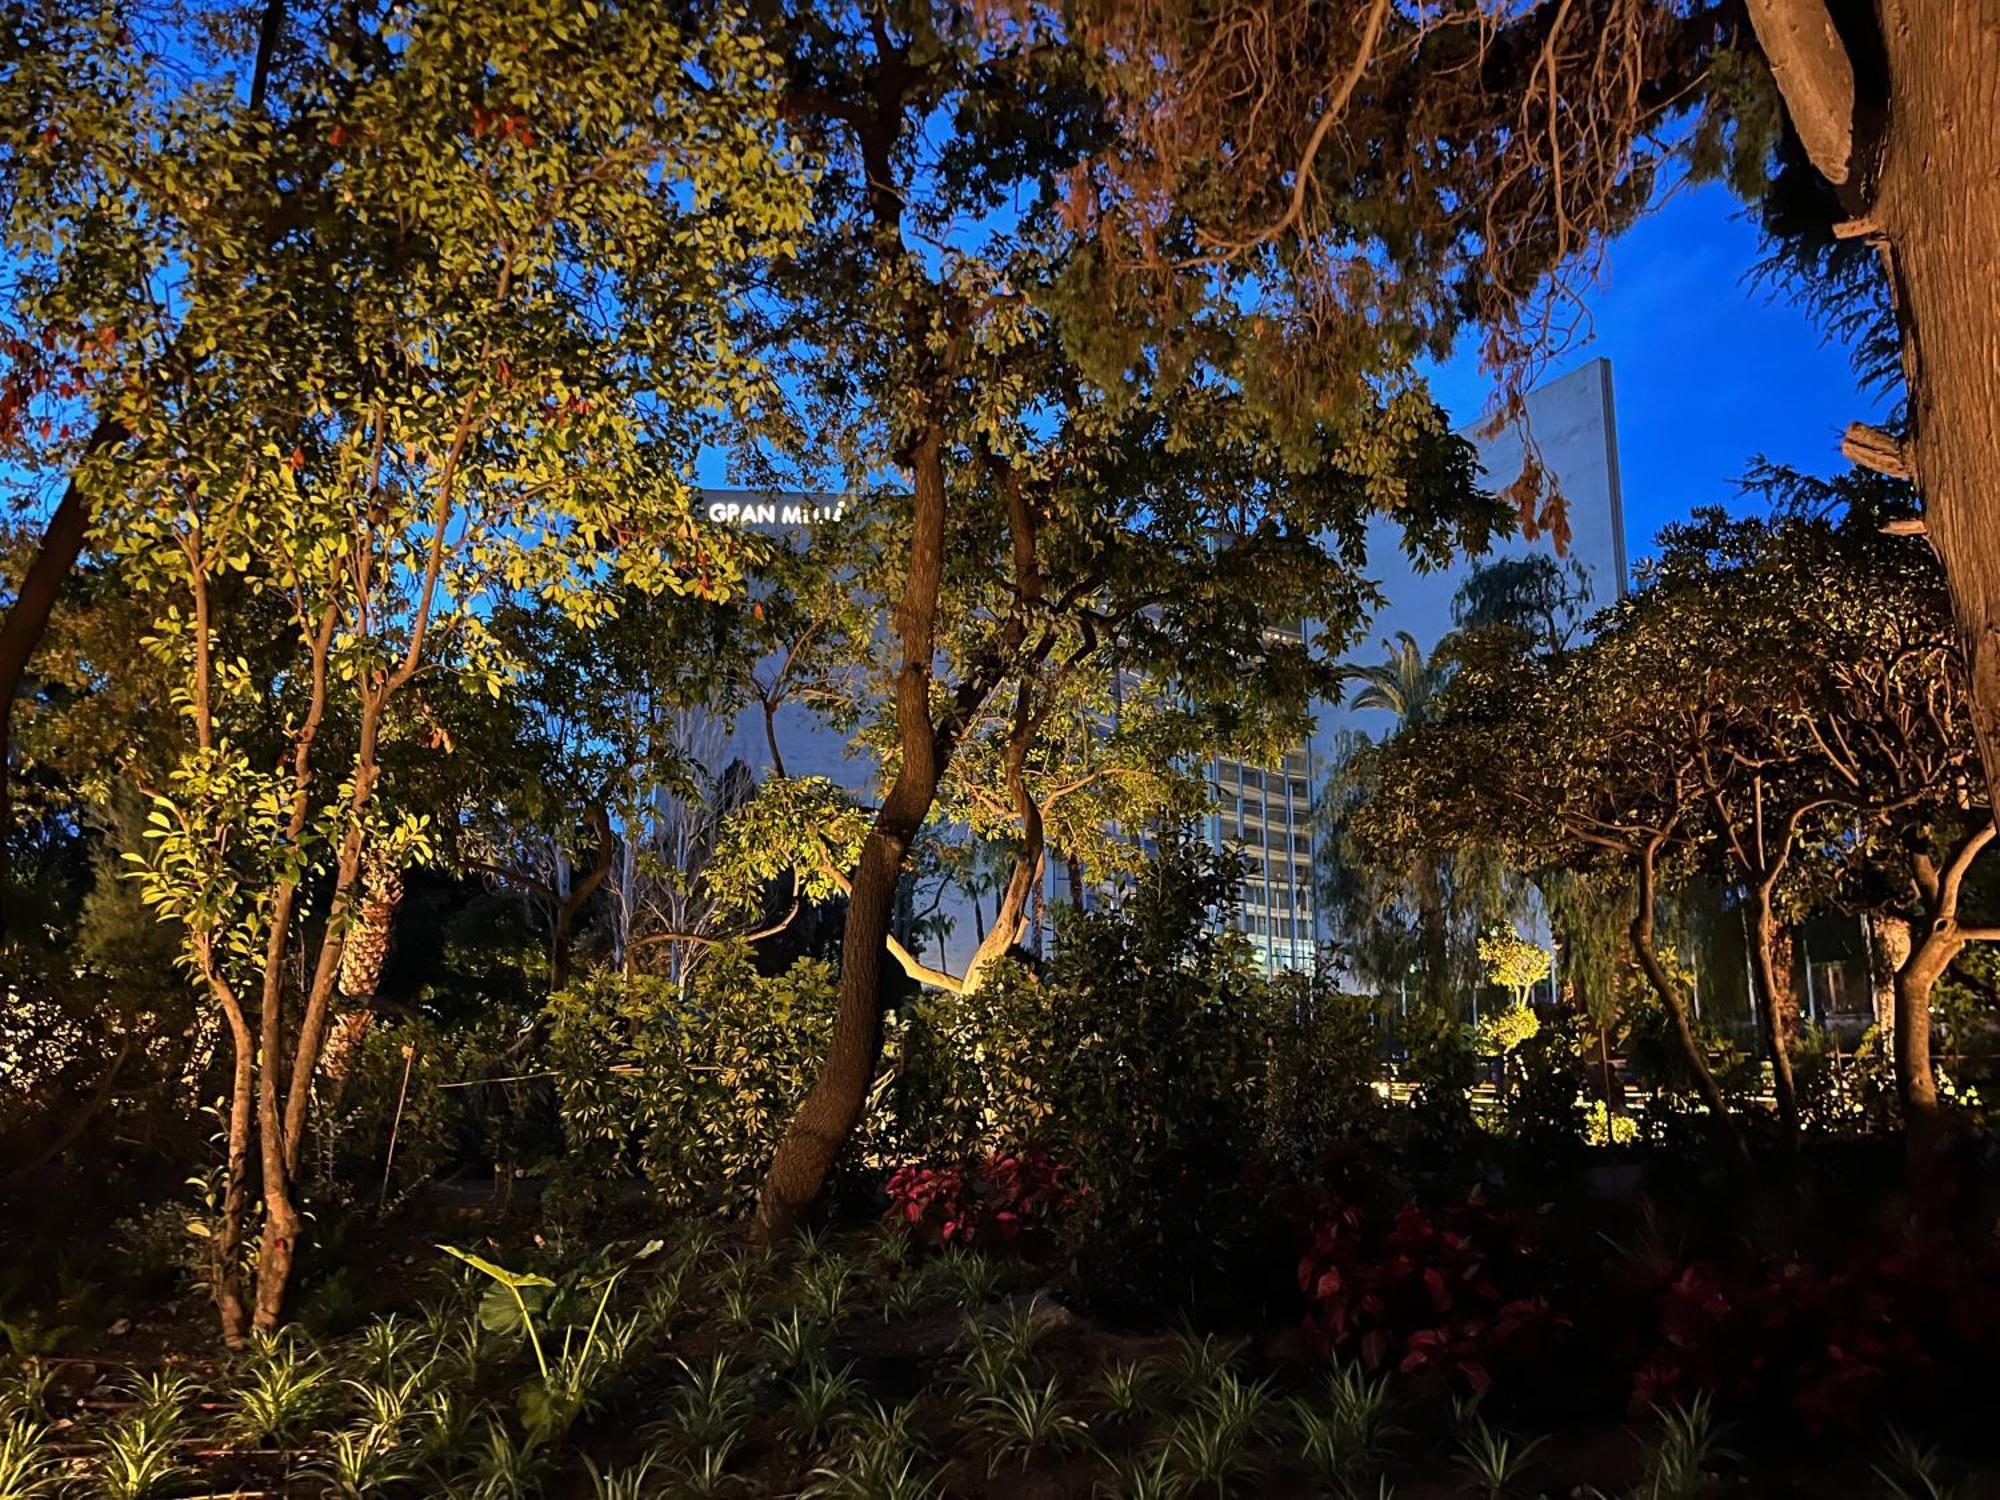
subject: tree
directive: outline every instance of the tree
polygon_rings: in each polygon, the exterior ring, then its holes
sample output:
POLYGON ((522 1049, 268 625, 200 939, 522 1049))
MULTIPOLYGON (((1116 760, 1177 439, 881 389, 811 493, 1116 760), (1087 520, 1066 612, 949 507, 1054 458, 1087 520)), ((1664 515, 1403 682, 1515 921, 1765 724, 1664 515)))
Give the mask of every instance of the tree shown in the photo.
POLYGON ((30 469, 69 470, 46 526, 22 566, 0 630, 0 901, 4 901, 14 712, 31 660, 46 633, 61 589, 83 551, 94 508, 88 469, 134 435, 118 406, 130 390, 183 352, 181 334, 166 328, 161 342, 128 339, 122 301, 150 302, 159 317, 157 274, 176 255, 193 260, 232 240, 246 208, 266 236, 283 232, 284 215, 271 213, 279 183, 218 176, 209 195, 184 195, 171 219, 147 211, 159 171, 171 167, 172 143, 191 129, 256 140, 270 129, 269 88, 286 17, 284 0, 264 0, 242 106, 216 86, 239 66, 196 32, 183 36, 110 8, 84 15, 56 6, 10 8, 0 40, 0 149, 6 163, 5 238, 14 273, 0 324, 9 367, 0 385, 0 448, 30 469), (161 66, 168 55, 200 63, 183 96, 161 82, 184 71, 161 66), (99 409, 77 419, 77 401, 97 400, 99 409))
POLYGON ((1983 799, 1967 779, 1977 756, 1942 580, 1913 543, 1881 532, 1909 498, 1857 474, 1828 486, 1788 484, 1791 507, 1770 520, 1730 521, 1714 511, 1667 531, 1644 598, 1660 615, 1672 661, 1705 664, 1694 682, 1682 672, 1657 695, 1662 704, 1684 703, 1681 728, 1722 859, 1745 890, 1753 984, 1762 1005, 1781 1116, 1792 1133, 1798 1117, 1787 1049, 1796 1005, 1778 962, 1780 904, 1803 913, 1869 868, 1877 887, 1902 893, 1882 906, 1923 933, 1897 967, 1898 1082, 1915 1173, 1928 1176, 1938 1140, 1936 1085, 1928 1054, 1930 991, 1963 947, 1985 931, 1958 916, 1965 876, 1991 836, 1983 799))
POLYGON ((1551 968, 1548 951, 1504 927, 1496 927, 1479 939, 1479 953, 1488 981, 1508 989, 1516 1007, 1526 1007, 1528 991, 1548 978, 1551 968))
POLYGON ((1492 559, 1475 566, 1452 600, 1452 617, 1458 645, 1470 634, 1500 633, 1513 648, 1554 654, 1577 643, 1591 612, 1592 592, 1587 571, 1574 557, 1563 561, 1545 552, 1535 552, 1524 557, 1492 559))
POLYGON ((1408 351, 1386 336, 1321 371, 1310 402, 1276 403, 1238 275, 1172 277, 1181 312, 1169 342, 1107 295, 1100 257, 1062 212, 1058 188, 1102 136, 1103 104, 1077 52, 1000 16, 911 2, 879 10, 769 5, 769 31, 785 38, 787 114, 824 160, 811 239, 758 308, 774 363, 797 372, 798 413, 773 413, 763 432, 771 446, 843 466, 841 485, 890 528, 874 593, 893 613, 893 741, 884 754, 885 791, 849 882, 840 1005, 825 1066, 774 1160, 757 1213, 761 1234, 785 1234, 806 1214, 863 1108, 880 1046, 882 955, 902 871, 971 728, 991 702, 1005 723, 1002 773, 1020 840, 1002 909, 1021 910, 1048 837, 1028 768, 1071 680, 1136 651, 1198 702, 1254 701, 1268 687, 1296 725, 1332 664, 1325 652, 1267 637, 1269 620, 1325 618, 1338 645, 1365 589, 1355 572, 1366 515, 1393 509, 1422 556, 1486 536, 1494 507, 1473 489, 1468 459, 1419 388, 1399 378, 1408 351))
POLYGON ((1552 0, 1499 10, 1472 3, 1329 8, 1293 0, 1235 0, 1219 5, 1098 0, 1078 7, 1069 24, 1105 60, 1121 132, 1076 193, 1138 275, 1166 257, 1149 230, 1164 198, 1198 217, 1205 255, 1265 264, 1308 363, 1353 306, 1380 308, 1440 344, 1467 318, 1481 323, 1489 363, 1507 371, 1505 414, 1532 367, 1578 329, 1570 283, 1595 267, 1607 239, 1649 206, 1662 173, 1677 160, 1696 175, 1726 172, 1745 197, 1772 191, 1772 148, 1781 141, 1831 189, 1819 233, 1870 244, 1881 260, 1867 297, 1889 288, 1908 399, 1908 433, 1851 425, 1841 447, 1851 459, 1918 484, 1925 530, 1945 568, 1970 678, 1975 730, 1989 782, 2000 786, 2000 567, 1988 542, 2000 529, 2000 503, 1983 479, 2000 447, 2000 374, 1992 287, 2000 282, 2000 137, 1966 122, 1986 116, 2000 45, 1983 7, 1935 0, 1752 0, 1743 9, 1696 0, 1552 0))
POLYGON ((276 1325, 305 1225, 298 1178, 312 1094, 347 938, 371 854, 393 870, 431 848, 430 821, 383 783, 386 750, 428 736, 424 699, 438 680, 500 695, 514 670, 488 625, 495 606, 536 594, 589 621, 612 613, 621 589, 725 596, 733 585, 733 549, 694 522, 683 473, 702 407, 744 399, 758 378, 716 334, 737 273, 796 233, 804 205, 772 140, 765 54, 727 21, 693 32, 658 14, 561 12, 508 3, 394 12, 379 31, 339 16, 312 43, 330 62, 287 82, 285 133, 221 129, 202 113, 177 118, 155 184, 166 217, 183 197, 282 181, 312 208, 298 229, 273 242, 249 214, 174 272, 175 324, 120 328, 120 335, 193 360, 174 387, 131 390, 119 409, 131 446, 95 459, 96 513, 107 553, 154 612, 147 648, 169 671, 187 740, 154 801, 141 878, 148 902, 182 927, 185 963, 227 1022, 232 1050, 226 1182, 212 1281, 227 1339, 276 1325), (253 1183, 262 1189, 263 1225, 252 1306, 242 1257, 253 1183), (288 976, 309 915, 319 917, 317 950, 296 995, 288 976), (249 670, 276 627, 283 647, 273 676, 249 670))
POLYGON ((1793 486, 1793 503, 1770 519, 1730 520, 1715 511, 1668 530, 1638 592, 1603 615, 1589 643, 1549 657, 1471 654, 1424 723, 1385 751, 1384 796, 1368 818, 1445 841, 1482 833, 1507 839, 1519 860, 1562 863, 1585 875, 1605 855, 1636 887, 1631 950, 1672 1017, 1680 1045, 1713 1110, 1722 1106, 1652 932, 1661 880, 1713 864, 1742 889, 1750 920, 1751 960, 1784 1123, 1797 1128, 1787 1056, 1791 993, 1777 971, 1781 917, 1838 899, 1883 910, 1908 923, 1913 940, 1897 962, 1897 1064, 1914 1172, 1928 1174, 1939 1136, 1935 1082, 1928 1055, 1930 989, 1960 951, 1995 932, 1959 914, 1968 872, 1991 836, 1942 581, 1914 541, 1882 531, 1898 499, 1864 477, 1836 486, 1793 486))
MULTIPOLYGON (((1369 819, 1366 804, 1381 791, 1382 758, 1375 743, 1355 731, 1343 731, 1336 739, 1316 815, 1321 829, 1317 877, 1320 902, 1342 939, 1347 963, 1379 985, 1400 984, 1410 972, 1421 973, 1423 1002, 1439 1015, 1452 1014, 1456 995, 1477 982, 1477 932, 1513 901, 1508 873, 1491 849, 1471 843, 1446 848, 1427 838, 1382 840, 1382 825, 1369 819)), ((1402 632, 1383 663, 1348 668, 1348 682, 1359 684, 1350 706, 1394 716, 1384 742, 1423 723, 1449 681, 1453 663, 1442 651, 1426 659, 1411 636, 1402 632)))
POLYGON ((1541 869, 1552 865, 1615 870, 1629 891, 1627 938, 1632 956, 1665 1010, 1682 1058, 1713 1118, 1741 1152, 1742 1142, 1692 1025, 1687 1000, 1662 957, 1656 938, 1663 864, 1688 857, 1700 808, 1684 745, 1654 710, 1655 682, 1663 660, 1635 601, 1627 601, 1601 616, 1598 632, 1586 646, 1552 657, 1501 654, 1462 666, 1429 719, 1388 748, 1382 782, 1387 791, 1366 814, 1378 838, 1500 845, 1516 868, 1541 869))

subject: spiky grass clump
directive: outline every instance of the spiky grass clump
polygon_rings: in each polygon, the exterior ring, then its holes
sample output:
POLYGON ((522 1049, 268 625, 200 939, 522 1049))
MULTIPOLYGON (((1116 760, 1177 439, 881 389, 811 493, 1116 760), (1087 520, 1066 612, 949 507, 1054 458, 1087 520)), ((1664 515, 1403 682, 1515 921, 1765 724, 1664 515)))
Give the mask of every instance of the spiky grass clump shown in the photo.
POLYGON ((0 1419, 8 1422, 25 1421, 46 1421, 49 1417, 48 1397, 54 1382, 55 1368, 45 1360, 31 1357, 21 1361, 12 1378, 0 1387, 0 1419))
POLYGON ((734 1368, 727 1354, 717 1351, 706 1365, 696 1365, 682 1358, 675 1361, 684 1377, 670 1402, 663 1430, 688 1453, 727 1448, 737 1441, 749 1419, 753 1397, 748 1380, 734 1368))
POLYGON ((1479 1492, 1489 1500, 1500 1500, 1524 1483, 1533 1466, 1534 1456, 1547 1439, 1540 1437, 1524 1442, 1490 1427, 1476 1411, 1471 1411, 1459 1449, 1459 1466, 1479 1492))
POLYGON ((1888 1463, 1874 1467, 1874 1472, 1884 1485, 1890 1500, 1959 1500, 1967 1492, 1947 1478, 1942 1452, 1938 1447, 1921 1443, 1899 1428, 1890 1430, 1888 1463))
POLYGON ((794 1450, 812 1454, 823 1450, 838 1430, 848 1424, 861 1403, 861 1388, 848 1366, 834 1371, 820 1361, 807 1365, 793 1380, 780 1415, 794 1450))
POLYGON ((322 1493, 337 1500, 367 1500, 391 1492, 418 1474, 418 1458, 414 1449, 401 1443, 396 1434, 372 1423, 364 1422, 332 1433, 325 1451, 307 1471, 322 1485, 322 1493))
POLYGON ((989 1477, 1011 1459, 1017 1459, 1023 1468, 1039 1453, 1069 1451, 1089 1439, 1087 1422, 1070 1413, 1057 1381, 1052 1378, 1039 1385, 1018 1373, 1000 1389, 974 1399, 968 1413, 987 1446, 989 1477))
POLYGON ((794 1308, 790 1313, 769 1325, 763 1334, 761 1348, 774 1367, 781 1372, 789 1372, 809 1365, 823 1357, 827 1343, 827 1329, 802 1309, 794 1308))
POLYGON ((59 1458, 49 1444, 47 1428, 37 1421, 18 1418, 10 1420, 0 1434, 0 1495, 12 1500, 35 1500, 56 1491, 61 1481, 62 1471, 59 1458))
POLYGON ((1736 1456, 1721 1446, 1709 1396, 1703 1392, 1685 1407, 1656 1408, 1661 1428, 1648 1449, 1646 1472, 1634 1500, 1697 1500, 1709 1490, 1713 1476, 1711 1470, 1718 1463, 1736 1456))
POLYGON ((1263 1468, 1268 1435, 1265 1429, 1274 1404, 1268 1381, 1245 1382, 1232 1370, 1224 1369, 1197 1395, 1190 1410, 1177 1419, 1166 1438, 1174 1469, 1192 1491, 1226 1494, 1263 1468))
POLYGON ((1388 1441, 1396 1432, 1388 1420, 1391 1401, 1387 1377, 1369 1378, 1358 1366, 1336 1367, 1317 1396, 1295 1397, 1289 1405, 1298 1437, 1298 1455, 1304 1467, 1322 1483, 1343 1496, 1359 1496, 1366 1487, 1366 1478, 1383 1460, 1388 1441))
POLYGON ((885 1406, 877 1402, 860 1406, 844 1425, 844 1439, 829 1462, 816 1469, 804 1494, 812 1500, 934 1500, 942 1491, 942 1477, 926 1463, 914 1433, 915 1405, 885 1406))
POLYGON ((302 1353, 292 1340, 273 1340, 262 1344, 250 1369, 248 1381, 232 1393, 231 1436, 247 1446, 289 1440, 315 1423, 328 1411, 335 1390, 332 1371, 313 1353, 302 1353))
POLYGON ((179 1481, 186 1472, 174 1454, 180 1431, 179 1420, 163 1415, 148 1415, 134 1410, 116 1422, 96 1441, 89 1469, 95 1492, 103 1500, 153 1500, 179 1481))
POLYGON ((1158 1381, 1159 1373, 1156 1367, 1147 1362, 1135 1360, 1114 1361, 1100 1369, 1093 1382, 1093 1393, 1099 1408, 1106 1416, 1115 1419, 1130 1418, 1146 1410, 1158 1381))

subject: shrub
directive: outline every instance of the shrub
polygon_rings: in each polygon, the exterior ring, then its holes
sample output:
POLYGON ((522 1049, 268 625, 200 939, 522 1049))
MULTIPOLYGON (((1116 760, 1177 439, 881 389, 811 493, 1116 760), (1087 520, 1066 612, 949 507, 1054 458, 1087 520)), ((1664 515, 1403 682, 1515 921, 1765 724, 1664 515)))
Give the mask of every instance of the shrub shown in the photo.
POLYGON ((1435 1146, 1458 1147, 1474 1130, 1470 1093, 1478 1075, 1478 1061, 1466 1027, 1442 1009, 1421 1005, 1413 1007, 1403 1019, 1402 1030, 1407 1052, 1403 1075, 1413 1088, 1411 1101, 1415 1130, 1420 1139, 1435 1146))
POLYGON ((1260 1091, 1263 1153, 1274 1168, 1302 1181, 1325 1154, 1347 1140, 1373 1135, 1383 1124, 1384 1102, 1377 1088, 1381 1070, 1374 1001, 1369 997, 1343 993, 1299 975, 1282 975, 1271 982, 1270 1033, 1265 1082, 1260 1091))
MULTIPOLYGON (((1060 1222, 1062 1244, 1084 1293, 1108 1304, 1178 1301, 1194 1286, 1212 1287, 1269 1225, 1261 1209, 1260 1145, 1274 1029, 1285 1024, 1240 935, 1217 930, 1210 916, 1232 888, 1226 863, 1198 846, 1169 846, 1116 906, 1062 916, 1055 956, 1039 976, 1018 963, 1004 965, 974 994, 928 1001, 914 1008, 902 1036, 892 1130, 908 1159, 930 1166, 1040 1150, 1073 1173, 1075 1201, 1060 1222)), ((904 1179, 903 1192, 925 1181, 943 1203, 976 1191, 976 1172, 961 1179, 904 1179)))
POLYGON ((1306 1249, 1298 1262, 1298 1283, 1308 1302, 1307 1327, 1324 1354, 1359 1361, 1368 1369, 1430 1374, 1450 1383, 1482 1391, 1501 1370, 1517 1371, 1544 1363, 1567 1321, 1550 1302, 1551 1268, 1527 1222, 1497 1211, 1478 1194, 1439 1213, 1408 1200, 1386 1212, 1343 1192, 1326 1195, 1308 1230, 1306 1249))
POLYGON ((657 976, 598 976, 582 981, 550 1000, 552 1058, 569 1171, 603 1180, 641 1175, 671 1207, 747 1204, 812 1079, 830 1030, 837 990, 827 964, 804 959, 780 976, 760 976, 742 948, 711 952, 684 988, 657 976))
POLYGON ((1708 1392, 1729 1403, 1788 1411, 1811 1433, 1825 1433, 1859 1418, 1877 1419, 1887 1403, 1915 1409, 1987 1369, 2000 1346, 2000 1304, 1992 1260, 1933 1245, 1923 1251, 1880 1255, 1861 1249, 1828 1266, 1804 1257, 1686 1261, 1674 1265, 1632 1289, 1626 1301, 1642 1309, 1642 1319, 1628 1357, 1632 1371, 1631 1401, 1635 1409, 1708 1392))
POLYGON ((1040 1150, 1015 1153, 992 1153, 973 1165, 907 1166, 895 1171, 886 1186, 891 1218, 910 1227, 923 1241, 934 1246, 999 1247, 1032 1256, 1052 1249, 1064 1218, 1077 1204, 1068 1168, 1040 1150))
POLYGON ((1522 1163, 1541 1171, 1573 1165, 1586 1136, 1581 1097, 1586 1086, 1581 1039, 1575 1017, 1561 1014, 1544 1023, 1539 1020, 1501 1057, 1499 1078, 1500 1128, 1515 1147, 1522 1163))

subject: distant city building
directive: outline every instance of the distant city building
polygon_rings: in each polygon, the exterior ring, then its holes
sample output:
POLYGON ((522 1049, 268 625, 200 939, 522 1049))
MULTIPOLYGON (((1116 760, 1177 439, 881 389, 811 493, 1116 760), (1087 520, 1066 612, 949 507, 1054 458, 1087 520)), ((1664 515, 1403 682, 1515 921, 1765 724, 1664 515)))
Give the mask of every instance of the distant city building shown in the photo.
MULTIPOLYGON (((1218 757, 1208 769, 1215 800, 1205 830, 1214 847, 1237 854, 1245 869, 1236 919, 1267 971, 1310 970, 1325 936, 1315 899, 1315 803, 1334 735, 1345 727, 1385 731, 1343 705, 1324 705, 1309 738, 1269 766, 1218 757)), ((1599 358, 1529 394, 1523 421, 1485 438, 1475 423, 1460 430, 1476 446, 1487 484, 1499 487, 1521 472, 1524 443, 1530 441, 1567 500, 1572 555, 1586 570, 1595 604, 1608 603, 1626 591, 1627 566, 1610 366, 1599 358)), ((1503 541, 1487 554, 1429 574, 1410 567, 1393 521, 1379 519, 1369 531, 1368 566, 1385 599, 1352 656, 1357 663, 1381 659, 1385 641, 1407 631, 1427 653, 1452 628, 1451 601, 1477 564, 1552 548, 1548 541, 1503 541)), ((825 776, 868 803, 881 796, 877 767, 828 724, 801 706, 782 707, 775 727, 787 773, 825 776)), ((704 492, 703 502, 716 521, 788 534, 838 511, 838 497, 716 490, 704 492)), ((753 707, 735 722, 725 752, 763 776, 774 769, 763 715, 753 707)), ((970 900, 959 893, 943 902, 954 928, 926 957, 956 972, 976 945, 970 900)), ((1071 900, 1063 862, 1052 857, 1044 893, 1049 901, 1071 900)), ((1301 639, 1318 628, 1312 620, 1272 626, 1301 639)))
MULTIPOLYGON (((1311 810, 1342 729, 1380 736, 1392 727, 1380 713, 1358 712, 1344 702, 1322 705, 1310 738, 1270 768, 1218 758, 1212 772, 1217 802, 1207 830, 1215 847, 1237 853, 1246 864, 1237 920, 1268 972, 1312 968, 1326 933, 1319 919, 1314 876, 1316 826, 1311 810)), ((1566 500, 1571 537, 1567 554, 1583 568, 1594 607, 1610 603, 1627 592, 1628 568, 1610 364, 1598 358, 1528 394, 1523 419, 1488 437, 1477 422, 1458 429, 1475 446, 1486 484, 1499 488, 1520 474, 1528 441, 1566 500)), ((1358 665, 1379 662, 1399 635, 1406 632, 1427 655, 1453 627, 1452 602, 1475 568, 1498 559, 1554 552, 1550 540, 1514 538, 1437 571, 1420 572, 1410 564, 1394 521, 1379 517, 1368 532, 1368 568, 1384 599, 1349 658, 1358 665)), ((1312 621, 1290 628, 1311 631, 1312 621)))

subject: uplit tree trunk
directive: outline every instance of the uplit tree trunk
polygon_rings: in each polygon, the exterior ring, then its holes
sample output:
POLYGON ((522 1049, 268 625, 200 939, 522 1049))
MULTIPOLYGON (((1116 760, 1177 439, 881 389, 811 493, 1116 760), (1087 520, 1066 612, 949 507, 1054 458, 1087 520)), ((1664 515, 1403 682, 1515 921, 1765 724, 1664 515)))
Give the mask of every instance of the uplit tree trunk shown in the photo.
POLYGON ((1907 444, 1867 429, 1851 430, 1847 451, 1857 461, 1914 480, 1923 498, 1925 527, 1945 569, 1969 674, 1973 724, 1994 806, 2000 806, 2000 488, 1991 479, 2000 447, 2000 29, 1990 0, 1875 0, 1873 37, 1852 49, 1833 24, 1824 0, 1748 0, 1752 20, 1810 161, 1836 188, 1851 219, 1841 232, 1868 236, 1881 248, 1901 330, 1911 423, 1907 444))
POLYGON ((1676 1038, 1698 1090, 1717 1123, 1739 1156, 1747 1156, 1747 1148, 1694 1032, 1685 1002, 1659 959, 1655 943, 1658 856, 1666 838, 1655 835, 1636 850, 1635 910, 1628 932, 1634 956, 1669 1015, 1676 1038))
POLYGON ((1894 1069, 1905 1134, 1906 1153, 1915 1181, 1928 1178, 1943 1148, 1944 1132, 1931 1049, 1931 992, 1964 944, 1951 935, 1949 923, 1914 943, 1908 959, 1895 976, 1894 1069))
POLYGON ((1892 1050, 1896 1010, 1896 979, 1910 956, 1912 944, 1911 925, 1905 917, 1891 913, 1878 913, 1869 915, 1871 986, 1871 995, 1874 1023, 1892 1050))
POLYGON ((1772 1066, 1774 1097, 1786 1139, 1796 1141, 1800 1125, 1791 1049, 1798 1022, 1796 999, 1777 958, 1784 937, 1773 912, 1771 889, 1767 884, 1754 885, 1749 892, 1751 970, 1760 1006, 1765 1042, 1772 1066))
POLYGON ((225 1170, 222 1199, 210 1246, 210 1282, 225 1344, 238 1348, 247 1343, 251 1317, 249 1290, 245 1283, 243 1253, 246 1237, 246 1218, 250 1202, 251 1136, 254 1113, 254 1073, 255 1043, 251 1027, 236 995, 215 965, 205 941, 197 946, 207 983, 224 1012, 231 1038, 232 1061, 229 1111, 225 1131, 225 1170))
POLYGON ((883 961, 906 854, 933 806, 951 743, 933 724, 930 699, 938 601, 941 588, 946 500, 941 432, 933 424, 912 450, 913 520, 906 575, 895 621, 901 656, 894 697, 900 752, 896 777, 879 808, 848 886, 839 997, 826 1057, 815 1082, 781 1140, 761 1188, 755 1214, 755 1233, 765 1242, 786 1238, 802 1226, 863 1110, 881 1051, 883 961))
POLYGON ((1953 846, 1941 867, 1926 854, 1913 862, 1912 874, 1929 920, 1907 924, 1907 955, 1895 973, 1894 1067, 1905 1135, 1907 1167, 1912 1190, 1922 1202, 1937 1200, 1947 1135, 1931 1052, 1931 996, 1936 984, 1969 942, 2000 940, 2000 929, 1966 926, 1958 920, 1963 883, 1977 857, 1996 836, 1992 821, 1976 825, 1953 846))

